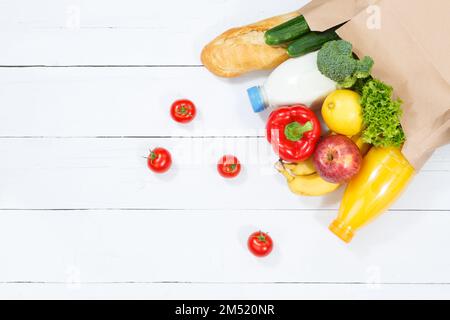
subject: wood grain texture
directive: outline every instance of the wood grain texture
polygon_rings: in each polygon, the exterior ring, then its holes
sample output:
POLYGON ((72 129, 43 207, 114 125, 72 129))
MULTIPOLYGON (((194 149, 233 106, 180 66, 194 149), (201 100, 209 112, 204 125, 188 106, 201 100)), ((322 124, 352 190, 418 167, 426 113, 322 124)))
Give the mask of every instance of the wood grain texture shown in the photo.
MULTIPOLYGON (((0 142, 0 174, 2 181, 0 188, 0 208, 13 209, 110 208, 205 209, 337 209, 343 189, 326 197, 313 198, 296 196, 290 192, 283 177, 277 173, 273 166, 277 159, 265 138, 188 138, 134 139, 26 138, 2 138, 0 142), (166 175, 154 175, 147 167, 145 158, 148 154, 148 149, 163 145, 172 152, 174 163, 173 169, 166 175), (216 165, 223 154, 235 154, 243 164, 243 171, 238 178, 230 181, 218 176, 216 165)), ((450 186, 445 182, 450 180, 450 171, 438 160, 435 164, 432 160, 417 177, 393 208, 407 210, 450 210, 448 196, 450 186)), ((445 161, 449 161, 449 147, 438 153, 445 161)))
POLYGON ((173 0, 158 2, 145 0, 117 1, 100 0, 78 1, 43 0, 30 2, 25 0, 13 1, 2 1, 0 24, 0 40, 5 49, 0 54, 0 65, 186 65, 200 65, 200 53, 203 46, 227 28, 246 24, 271 16, 296 10, 306 3, 306 0, 284 0, 282 6, 278 1, 266 0, 255 1, 225 0, 199 0, 187 1, 173 0))
POLYGON ((264 82, 263 75, 231 80, 224 80, 213 76, 203 68, 169 68, 0 68, 0 113, 0 135, 29 136, 218 136, 255 136, 264 134, 265 121, 268 111, 261 116, 253 113, 246 91, 250 87, 264 82), (198 115, 195 121, 188 125, 180 125, 171 120, 169 113, 170 105, 179 98, 187 98, 194 101, 198 109, 198 115))
POLYGON ((178 282, 211 283, 302 283, 311 285, 318 284, 365 284, 369 287, 384 284, 414 283, 419 284, 450 284, 450 256, 436 253, 442 245, 450 241, 450 236, 447 230, 450 219, 448 212, 405 212, 393 211, 367 227, 357 235, 350 245, 343 244, 326 227, 334 216, 334 212, 319 212, 312 210, 300 213, 279 211, 225 210, 199 212, 195 210, 151 211, 106 210, 83 211, 1 211, 0 216, 0 243, 4 244, 0 253, 0 282, 22 281, 82 284, 115 282, 124 283, 178 282), (269 230, 275 242, 274 253, 264 260, 251 255, 246 247, 246 239, 251 232, 258 229, 269 230))
POLYGON ((430 299, 430 297, 444 298, 450 296, 450 286, 442 284, 385 284, 377 286, 369 286, 365 284, 307 284, 289 283, 267 284, 229 283, 94 283, 87 284, 54 283, 2 283, 0 287, 0 298, 19 299, 32 299, 38 297, 42 299, 170 299, 176 300, 189 298, 194 300, 237 299, 249 300, 292 299, 339 299, 363 300, 372 299, 386 300, 402 298, 407 299, 430 299))

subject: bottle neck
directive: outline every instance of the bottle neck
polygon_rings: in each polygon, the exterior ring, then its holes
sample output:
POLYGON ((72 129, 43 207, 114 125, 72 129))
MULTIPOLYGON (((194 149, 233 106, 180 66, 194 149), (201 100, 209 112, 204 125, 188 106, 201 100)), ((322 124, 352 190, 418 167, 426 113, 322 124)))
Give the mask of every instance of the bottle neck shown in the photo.
POLYGON ((268 98, 267 91, 266 91, 264 86, 261 86, 260 88, 260 92, 261 98, 263 102, 264 106, 264 110, 268 109, 270 106, 269 100, 268 98))

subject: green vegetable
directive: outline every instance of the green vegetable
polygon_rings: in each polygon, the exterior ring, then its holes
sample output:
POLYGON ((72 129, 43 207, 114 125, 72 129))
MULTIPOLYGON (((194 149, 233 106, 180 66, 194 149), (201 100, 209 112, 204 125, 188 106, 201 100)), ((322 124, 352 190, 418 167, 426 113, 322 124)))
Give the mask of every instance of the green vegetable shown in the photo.
POLYGON ((358 61, 356 70, 354 74, 354 76, 358 79, 364 79, 368 78, 371 74, 371 71, 373 67, 374 63, 373 59, 371 57, 365 56, 363 59, 358 61))
POLYGON ((336 33, 334 28, 324 32, 311 32, 307 34, 302 36, 289 45, 287 50, 290 57, 296 57, 304 55, 308 53, 313 52, 318 50, 326 43, 330 41, 339 39, 339 37, 336 33))
POLYGON ((372 144, 377 147, 399 147, 405 142, 405 135, 401 125, 400 120, 402 113, 401 106, 402 102, 400 99, 392 100, 393 89, 392 87, 378 80, 374 79, 367 82, 362 89, 362 93, 361 104, 363 108, 363 116, 365 127, 362 136, 364 142, 372 144))
POLYGON ((318 54, 318 58, 317 62, 318 68, 321 73, 337 83, 341 88, 350 88, 355 85, 358 79, 364 79, 369 77, 374 63, 373 59, 369 57, 365 57, 361 60, 355 59, 352 52, 352 44, 343 40, 338 40, 334 41, 331 41, 324 44, 318 54))
POLYGON ((352 90, 356 92, 360 95, 362 95, 363 88, 368 81, 372 80, 372 77, 369 77, 365 79, 357 79, 355 84, 351 87, 351 91, 352 90))
POLYGON ((310 32, 310 29, 304 17, 303 16, 299 16, 286 22, 269 30, 265 34, 265 40, 266 44, 271 45, 278 45, 286 43, 296 39, 305 34, 310 32))

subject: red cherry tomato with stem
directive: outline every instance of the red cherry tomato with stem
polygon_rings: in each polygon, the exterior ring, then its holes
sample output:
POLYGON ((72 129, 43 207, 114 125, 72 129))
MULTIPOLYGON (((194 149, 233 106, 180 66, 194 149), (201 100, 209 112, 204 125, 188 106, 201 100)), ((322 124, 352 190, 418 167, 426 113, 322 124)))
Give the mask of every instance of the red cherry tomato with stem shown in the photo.
POLYGON ((147 162, 149 169, 156 173, 163 173, 168 171, 171 166, 172 162, 171 154, 166 149, 162 148, 156 148, 152 150, 151 150, 149 155, 147 158, 147 162))
POLYGON ((240 174, 241 169, 241 165, 237 157, 230 155, 224 155, 220 160, 217 166, 218 171, 221 176, 225 178, 233 178, 240 174))
POLYGON ((186 123, 190 122, 195 118, 196 114, 196 108, 193 102, 189 100, 185 99, 181 100, 178 100, 173 103, 171 107, 170 113, 172 118, 177 122, 182 123, 186 123))
POLYGON ((259 231, 250 235, 249 239, 248 240, 248 247, 251 253, 258 257, 263 257, 268 256, 271 252, 273 248, 273 243, 272 239, 268 234, 261 231, 259 231))

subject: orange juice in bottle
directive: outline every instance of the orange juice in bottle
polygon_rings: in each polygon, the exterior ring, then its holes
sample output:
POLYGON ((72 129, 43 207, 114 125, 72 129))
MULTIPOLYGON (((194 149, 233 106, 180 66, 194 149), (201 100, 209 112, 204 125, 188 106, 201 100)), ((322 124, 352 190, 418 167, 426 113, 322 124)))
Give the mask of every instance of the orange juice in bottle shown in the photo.
POLYGON ((388 209, 406 187, 415 173, 414 169, 404 157, 399 148, 372 148, 364 159, 360 172, 353 178, 347 187, 340 207, 338 217, 330 226, 330 230, 347 243, 351 241, 356 231, 388 209))

